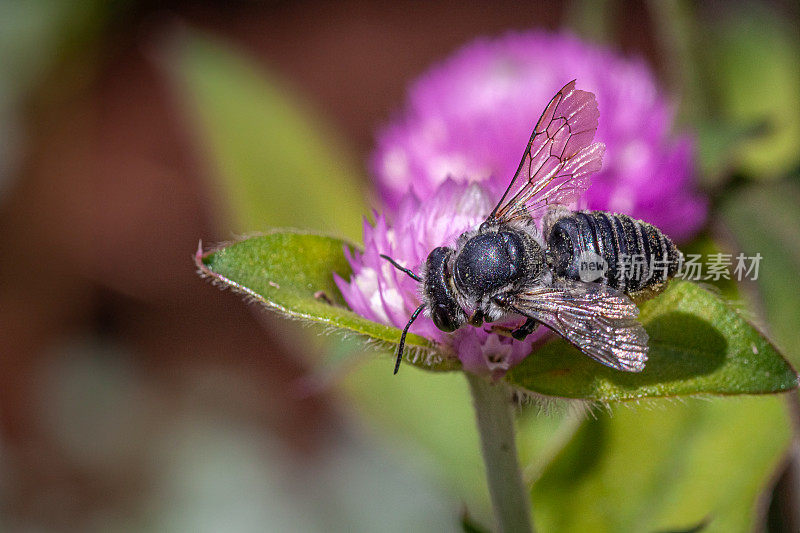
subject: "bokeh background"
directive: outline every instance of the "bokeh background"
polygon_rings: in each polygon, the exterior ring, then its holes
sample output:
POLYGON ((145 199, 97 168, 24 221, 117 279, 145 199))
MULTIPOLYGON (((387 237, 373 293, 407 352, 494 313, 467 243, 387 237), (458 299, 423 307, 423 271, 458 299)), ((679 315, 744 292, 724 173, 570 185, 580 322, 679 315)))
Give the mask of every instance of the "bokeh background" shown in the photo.
MULTIPOLYGON (((800 259, 800 13, 797 2, 490 2, 234 2, 1 0, 0 13, 0 528, 18 531, 460 531, 462 521, 489 526, 492 518, 468 392, 462 375, 431 375, 409 366, 392 378, 388 356, 367 350, 356 340, 325 336, 262 312, 198 278, 191 259, 199 240, 209 244, 275 226, 317 229, 359 240, 361 219, 376 203, 366 164, 378 128, 394 116, 414 78, 474 38, 527 29, 565 30, 648 62, 676 107, 677 130, 697 137, 698 182, 712 203, 707 229, 686 250, 762 253, 759 281, 718 288, 766 331, 796 366, 800 363, 800 296, 796 282, 800 259)), ((800 496, 793 431, 800 418, 796 394, 775 397, 669 401, 598 409, 589 416, 567 406, 519 409, 520 454, 532 492, 535 519, 543 531, 677 531, 702 526, 709 531, 799 531, 800 496)))

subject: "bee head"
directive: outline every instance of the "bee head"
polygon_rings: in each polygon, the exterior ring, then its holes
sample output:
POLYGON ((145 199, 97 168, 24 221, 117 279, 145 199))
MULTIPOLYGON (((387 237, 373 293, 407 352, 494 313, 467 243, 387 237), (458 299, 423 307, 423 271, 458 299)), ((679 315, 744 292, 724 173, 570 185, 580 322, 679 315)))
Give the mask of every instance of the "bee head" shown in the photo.
POLYGON ((467 321, 466 315, 453 296, 450 283, 452 276, 450 271, 449 260, 455 251, 451 248, 439 247, 431 252, 426 261, 424 279, 409 269, 402 266, 389 256, 381 254, 381 257, 385 259, 398 269, 417 281, 423 283, 423 297, 424 303, 417 308, 411 316, 402 333, 398 347, 398 353, 395 365, 394 372, 396 374, 402 359, 406 336, 410 327, 424 308, 428 307, 435 326, 446 333, 457 329, 467 321))
POLYGON ((426 261, 425 268, 423 295, 429 308, 431 317, 438 329, 447 332, 453 332, 467 321, 466 314, 456 301, 452 286, 451 259, 455 250, 445 247, 437 247, 429 255, 426 261))

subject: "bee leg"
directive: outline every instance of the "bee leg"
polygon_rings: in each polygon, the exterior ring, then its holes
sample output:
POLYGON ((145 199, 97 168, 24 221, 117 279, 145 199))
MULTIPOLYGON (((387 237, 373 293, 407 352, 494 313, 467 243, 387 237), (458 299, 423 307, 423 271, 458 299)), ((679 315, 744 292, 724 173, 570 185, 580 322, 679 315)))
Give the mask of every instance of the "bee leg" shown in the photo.
POLYGON ((480 310, 476 310, 474 314, 468 319, 468 323, 473 326, 479 327, 483 324, 484 316, 483 312, 480 310))
POLYGON ((524 340, 528 335, 532 333, 538 328, 539 322, 529 317, 524 324, 511 332, 511 336, 515 339, 520 340, 524 340))
POLYGON ((510 338, 512 338, 512 328, 496 325, 492 325, 491 328, 485 329, 486 332, 491 333, 510 338))

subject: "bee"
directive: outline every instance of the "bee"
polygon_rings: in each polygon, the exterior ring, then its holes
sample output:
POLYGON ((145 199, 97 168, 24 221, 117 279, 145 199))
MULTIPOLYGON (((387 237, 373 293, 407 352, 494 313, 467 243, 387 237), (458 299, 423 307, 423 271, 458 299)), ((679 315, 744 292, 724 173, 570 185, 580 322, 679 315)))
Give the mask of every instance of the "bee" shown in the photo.
POLYGON ((638 310, 635 302, 657 294, 680 269, 683 256, 670 239, 654 226, 623 214, 596 211, 571 211, 589 185, 589 175, 601 168, 605 144, 593 142, 600 115, 594 94, 575 89, 575 79, 555 94, 536 123, 517 171, 495 208, 479 226, 460 235, 454 248, 443 246, 431 250, 419 276, 386 255, 381 256, 420 283, 422 304, 412 314, 401 335, 394 372, 400 368, 407 331, 424 309, 439 330, 451 333, 466 324, 476 327, 517 316, 526 321, 514 329, 505 332, 521 341, 542 323, 598 362, 620 371, 641 372, 647 360, 648 334, 637 320, 638 310), (638 268, 625 268, 630 259, 639 257, 638 268), (659 261, 661 268, 652 268, 659 261))

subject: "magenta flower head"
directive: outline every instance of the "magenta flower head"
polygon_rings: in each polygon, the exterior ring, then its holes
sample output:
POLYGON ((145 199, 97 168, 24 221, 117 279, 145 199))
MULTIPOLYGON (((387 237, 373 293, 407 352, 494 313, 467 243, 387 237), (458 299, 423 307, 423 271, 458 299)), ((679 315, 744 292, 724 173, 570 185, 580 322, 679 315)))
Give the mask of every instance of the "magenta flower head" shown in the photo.
MULTIPOLYGON (((438 246, 454 244, 459 235, 481 223, 497 201, 478 184, 457 183, 448 179, 423 201, 410 191, 401 201, 392 228, 384 215, 377 215, 375 225, 364 222, 364 251, 347 255, 354 272, 348 281, 336 276, 336 282, 348 306, 358 314, 374 321, 402 328, 408 321, 411 314, 420 303, 420 284, 395 268, 380 256, 385 253, 419 273, 429 253, 438 246)), ((439 330, 428 316, 419 316, 410 331, 437 342, 446 355, 459 358, 466 371, 498 378, 530 354, 532 344, 538 336, 532 336, 524 341, 518 341, 489 332, 484 328, 464 327, 452 333, 445 333, 439 330)))
POLYGON ((583 205, 591 209, 621 212, 655 225, 676 241, 685 241, 695 234, 706 218, 706 201, 693 190, 693 142, 687 135, 676 139, 671 136, 672 108, 659 91, 652 74, 644 62, 627 59, 607 49, 584 43, 572 36, 533 32, 476 41, 427 73, 413 85, 404 112, 378 135, 378 147, 371 163, 383 201, 390 211, 396 210, 409 189, 424 201, 433 196, 439 184, 449 179, 481 182, 493 199, 500 196, 519 163, 520 147, 525 145, 533 125, 551 96, 568 80, 578 79, 581 88, 596 94, 601 118, 595 139, 607 145, 602 170, 594 175, 583 205))

